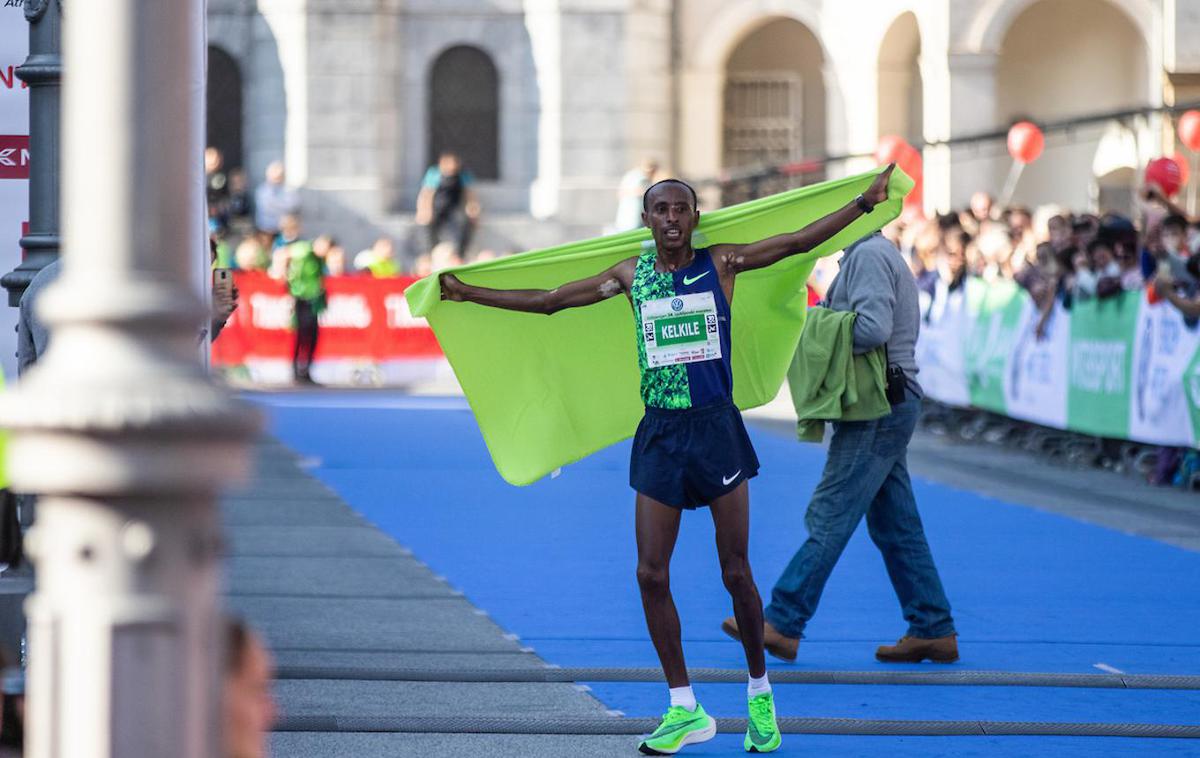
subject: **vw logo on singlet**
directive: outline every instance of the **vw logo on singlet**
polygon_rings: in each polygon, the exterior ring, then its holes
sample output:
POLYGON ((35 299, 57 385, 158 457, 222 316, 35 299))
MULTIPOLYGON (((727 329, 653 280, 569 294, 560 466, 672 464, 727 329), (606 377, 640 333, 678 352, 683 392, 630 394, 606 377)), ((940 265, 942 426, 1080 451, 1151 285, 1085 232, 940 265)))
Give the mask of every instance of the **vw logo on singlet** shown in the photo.
POLYGON ((682 310, 684 306, 684 304, 681 298, 675 298, 671 301, 670 305, 673 311, 678 312, 682 310))

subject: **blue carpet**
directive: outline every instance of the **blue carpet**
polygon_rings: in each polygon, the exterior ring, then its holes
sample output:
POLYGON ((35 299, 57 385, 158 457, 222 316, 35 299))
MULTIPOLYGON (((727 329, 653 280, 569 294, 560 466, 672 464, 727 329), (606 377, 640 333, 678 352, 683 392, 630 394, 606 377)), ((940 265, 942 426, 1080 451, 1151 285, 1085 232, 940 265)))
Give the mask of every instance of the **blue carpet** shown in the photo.
MULTIPOLYGON (((937 756, 960 758, 994 758, 1001 756, 1028 758, 1106 758, 1120 756, 1200 756, 1200 747, 1174 740, 1120 739, 1116 738, 1024 737, 871 737, 859 736, 785 735, 782 748, 772 755, 850 758, 931 758, 937 756)), ((681 756, 746 756, 740 736, 722 734, 710 742, 685 748, 681 756)))
MULTIPOLYGON (((1183 692, 1069 688, 813 685, 774 684, 777 712, 782 716, 898 720, 1041 721, 1178 724, 1195 722, 1200 704, 1200 694, 1183 692)), ((657 717, 666 709, 662 684, 601 682, 587 684, 598 698, 630 716, 657 717)), ((745 716, 746 689, 744 684, 695 684, 696 697, 710 713, 723 716, 745 716)))
MULTIPOLYGON (((327 393, 252 396, 269 412, 271 431, 313 463, 312 471, 368 519, 397 539, 546 659, 563 666, 655 666, 634 581, 633 496, 627 484, 628 444, 616 445, 527 488, 510 487, 494 472, 472 417, 460 401, 408 398, 395 393, 327 393)), ((1200 554, 916 479, 917 498, 958 626, 964 669, 1097 673, 1097 663, 1131 673, 1200 673, 1200 554)), ((781 687, 780 708, 787 715, 1016 720, 1197 722, 1200 706, 1198 693, 1001 688, 781 687)), ((807 669, 869 670, 885 668, 872 659, 875 645, 900 637, 905 627, 879 555, 862 529, 853 538, 830 581, 795 667, 807 669)), ((752 565, 763 595, 804 538, 803 513, 824 461, 823 450, 752 428, 763 472, 752 484, 752 565)), ((690 666, 744 666, 740 647, 723 636, 716 625, 731 610, 718 573, 709 515, 703 510, 685 516, 671 574, 690 666)), ((928 738, 918 739, 804 738, 791 744, 824 744, 841 755, 885 749, 903 755, 968 755, 998 744, 1006 754, 1097 755, 1132 750, 1200 749, 1190 742, 928 738)), ((655 715, 663 709, 661 685, 605 683, 593 686, 602 701, 631 715, 655 715)), ((739 686, 699 685, 709 709, 719 715, 741 715, 744 693, 739 686)))

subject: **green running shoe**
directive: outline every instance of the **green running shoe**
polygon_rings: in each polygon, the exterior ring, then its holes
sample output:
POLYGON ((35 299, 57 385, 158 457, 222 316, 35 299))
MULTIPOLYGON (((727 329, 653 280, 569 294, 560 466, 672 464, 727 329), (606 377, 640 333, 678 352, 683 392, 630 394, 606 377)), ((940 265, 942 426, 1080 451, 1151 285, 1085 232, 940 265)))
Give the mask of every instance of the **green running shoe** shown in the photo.
POLYGON ((698 703, 696 709, 691 711, 679 706, 670 707, 656 730, 639 744, 639 751, 646 755, 669 755, 677 753, 684 745, 699 743, 712 739, 716 733, 716 723, 698 703))
POLYGON ((772 752, 780 747, 782 739, 778 728, 772 692, 765 692, 749 699, 749 716, 747 732, 744 741, 744 747, 747 752, 758 753, 772 752))

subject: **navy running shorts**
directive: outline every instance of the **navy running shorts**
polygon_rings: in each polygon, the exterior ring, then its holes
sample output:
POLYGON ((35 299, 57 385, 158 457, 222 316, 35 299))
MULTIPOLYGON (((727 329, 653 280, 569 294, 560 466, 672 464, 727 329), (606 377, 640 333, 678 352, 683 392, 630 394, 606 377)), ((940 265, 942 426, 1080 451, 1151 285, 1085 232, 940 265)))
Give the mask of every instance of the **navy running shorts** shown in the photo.
POLYGON ((759 463, 739 411, 732 402, 725 402, 691 409, 673 410, 648 407, 634 437, 630 466, 630 485, 638 492, 669 506, 682 509, 694 509, 736 489, 741 483, 757 475, 759 463))

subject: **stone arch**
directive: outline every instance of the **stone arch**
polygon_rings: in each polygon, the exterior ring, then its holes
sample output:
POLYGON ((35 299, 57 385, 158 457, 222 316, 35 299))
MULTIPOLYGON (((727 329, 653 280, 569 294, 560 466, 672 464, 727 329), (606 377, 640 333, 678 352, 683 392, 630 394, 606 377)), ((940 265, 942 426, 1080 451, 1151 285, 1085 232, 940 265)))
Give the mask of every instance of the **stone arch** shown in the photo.
MULTIPOLYGON (((823 62, 821 78, 825 98, 823 131, 827 142, 845 134, 845 105, 832 57, 820 39, 821 22, 820 4, 814 0, 741 0, 723 4, 710 21, 704 25, 696 40, 685 47, 678 106, 681 120, 688 128, 680 133, 676 154, 678 166, 683 174, 696 178, 714 177, 722 171, 724 138, 723 117, 727 63, 740 44, 751 35, 774 22, 788 20, 800 23, 814 36, 823 62)), ((818 153, 824 153, 828 145, 821 144, 818 153)))
MULTIPOLYGON (((1162 103, 1161 81, 1156 67, 1160 67, 1163 56, 1163 20, 1162 3, 1154 0, 1093 0, 1096 6, 1107 6, 1122 13, 1130 24, 1138 30, 1145 47, 1145 72, 1147 85, 1151 94, 1151 103, 1157 105, 1162 103)), ((984 0, 967 28, 960 47, 967 52, 997 52, 1013 24, 1027 11, 1045 0, 984 0)))
POLYGON ((405 21, 398 51, 396 83, 403 106, 397 122, 401 147, 396 153, 397 190, 390 206, 397 211, 413 209, 422 177, 429 166, 430 76, 432 65, 441 53, 456 46, 472 46, 487 53, 498 72, 499 104, 499 180, 480 179, 477 189, 486 212, 523 213, 529 211, 531 186, 539 176, 542 104, 546 102, 525 19, 516 14, 489 15, 419 14, 405 21))
POLYGON ((809 27, 794 19, 776 17, 762 20, 745 34, 729 54, 724 65, 722 168, 738 168, 754 165, 775 165, 824 154, 826 150, 826 89, 824 80, 825 56, 819 40, 809 27))
MULTIPOLYGON (((703 70, 720 70, 735 50, 750 34, 774 20, 789 19, 799 22, 811 31, 820 30, 820 17, 817 7, 811 2, 795 2, 787 0, 742 0, 725 4, 706 27, 699 41, 693 48, 690 67, 703 70)), ((822 54, 825 60, 830 60, 829 52, 822 47, 822 54)))
POLYGON ((878 132, 880 136, 895 134, 918 146, 922 143, 924 136, 924 87, 920 63, 922 36, 918 19, 913 11, 905 11, 889 24, 880 43, 877 64, 878 132))
POLYGON ((243 134, 243 124, 244 82, 241 67, 233 56, 218 46, 209 44, 207 51, 206 116, 206 145, 219 149, 223 155, 226 169, 242 168, 244 163, 243 134))
MULTIPOLYGON (((969 26, 964 41, 965 49, 974 52, 998 50, 1013 23, 1029 8, 1044 0, 985 0, 980 6, 969 26)), ((1139 30, 1148 47, 1153 48, 1151 42, 1157 38, 1161 25, 1160 4, 1147 0, 1102 0, 1107 4, 1120 10, 1139 30)))
POLYGON ((274 10, 252 13, 239 6, 211 2, 208 13, 208 41, 211 49, 215 47, 228 54, 236 64, 242 76, 242 137, 241 156, 242 164, 252 185, 261 180, 267 163, 286 157, 289 125, 289 98, 280 50, 270 19, 262 13, 275 14, 274 10))
POLYGON ((428 103, 428 160, 433 165, 440 153, 448 151, 457 153, 467 168, 480 179, 499 180, 500 87, 498 70, 490 55, 479 47, 468 45, 456 45, 443 50, 433 61, 429 70, 428 103))
MULTIPOLYGON (((1023 118, 1051 120, 1151 104, 1155 99, 1146 41, 1141 27, 1117 3, 1092 0, 1041 0, 1022 4, 1020 13, 1014 16, 999 41, 996 74, 996 114, 1002 125, 1023 118), (1087 35, 1072 33, 1086 24, 1087 35)), ((1103 135, 1104 125, 1075 130, 1069 137, 1050 138, 1044 157, 1027 167, 1018 186, 1016 199, 1027 204, 1062 203, 1079 209, 1094 204, 1097 196, 1093 166, 1103 135)))

